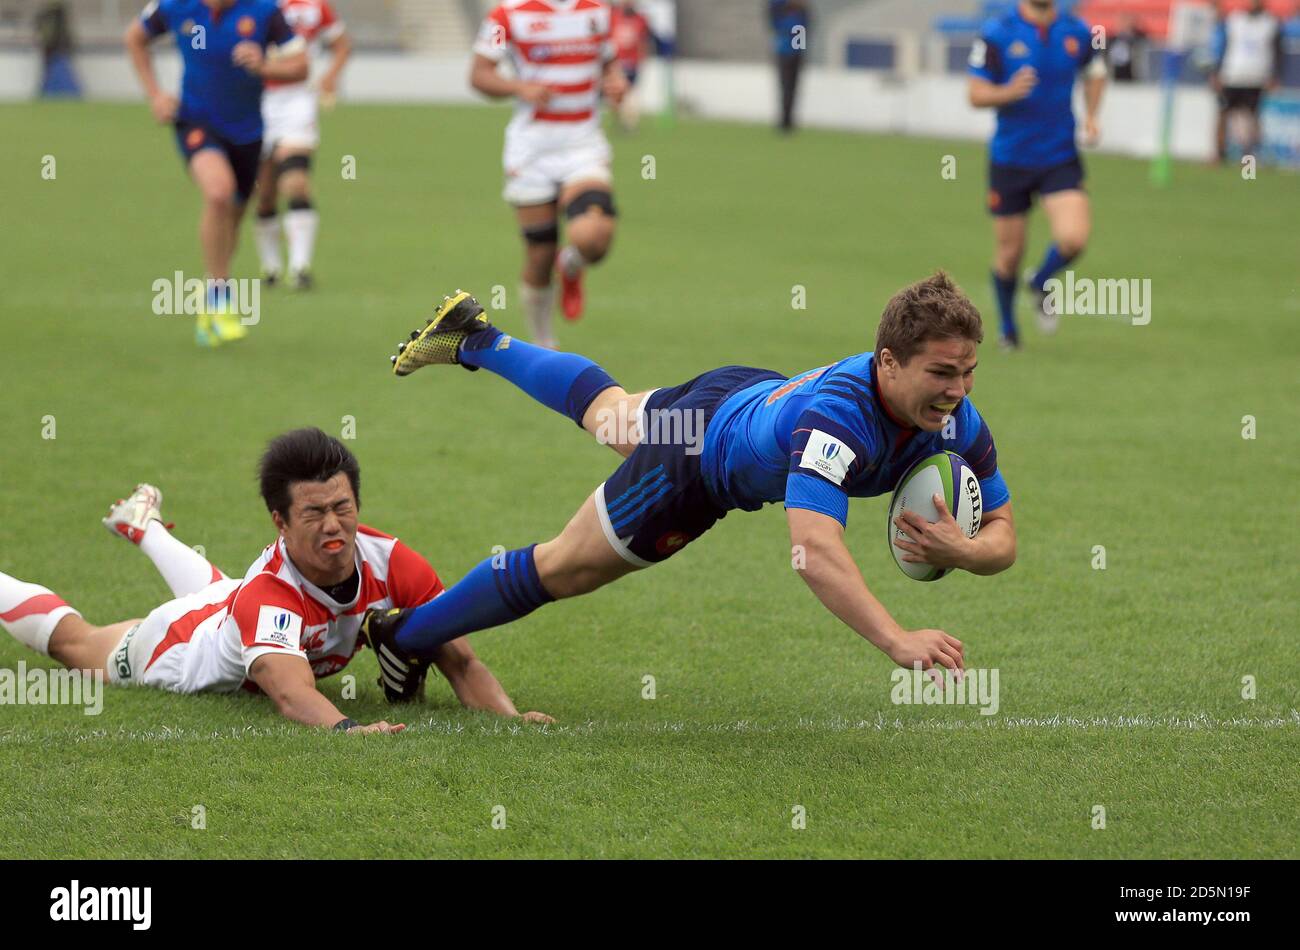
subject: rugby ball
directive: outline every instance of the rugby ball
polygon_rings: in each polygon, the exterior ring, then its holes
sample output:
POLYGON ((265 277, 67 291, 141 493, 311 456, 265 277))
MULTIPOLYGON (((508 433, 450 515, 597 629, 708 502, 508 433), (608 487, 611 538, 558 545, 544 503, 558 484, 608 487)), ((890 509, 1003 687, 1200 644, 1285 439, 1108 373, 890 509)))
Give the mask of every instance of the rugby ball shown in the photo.
POLYGON ((901 560, 907 552, 893 544, 897 538, 911 540, 894 522, 903 510, 911 511, 932 524, 938 520, 938 511, 933 501, 933 495, 941 494, 958 525, 972 539, 981 527, 982 501, 979 481, 965 460, 955 453, 944 451, 920 460, 903 475, 896 488, 890 505, 887 526, 890 551, 899 567, 907 576, 920 581, 933 581, 942 578, 949 570, 921 563, 901 560))

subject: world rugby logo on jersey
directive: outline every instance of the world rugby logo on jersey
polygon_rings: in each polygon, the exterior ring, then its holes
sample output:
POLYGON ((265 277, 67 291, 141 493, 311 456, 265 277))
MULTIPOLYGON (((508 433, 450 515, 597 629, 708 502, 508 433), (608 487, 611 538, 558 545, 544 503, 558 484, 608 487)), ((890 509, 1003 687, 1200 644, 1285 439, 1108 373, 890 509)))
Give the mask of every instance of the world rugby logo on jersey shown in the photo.
POLYGON ((847 475, 848 469, 856 457, 855 453, 841 442, 825 432, 814 429, 809 436, 807 444, 802 454, 799 467, 811 470, 837 485, 842 485, 847 475))
POLYGON ((271 646, 296 650, 299 646, 302 627, 302 617, 284 608, 271 605, 264 605, 259 608, 258 620, 254 637, 255 645, 271 646))

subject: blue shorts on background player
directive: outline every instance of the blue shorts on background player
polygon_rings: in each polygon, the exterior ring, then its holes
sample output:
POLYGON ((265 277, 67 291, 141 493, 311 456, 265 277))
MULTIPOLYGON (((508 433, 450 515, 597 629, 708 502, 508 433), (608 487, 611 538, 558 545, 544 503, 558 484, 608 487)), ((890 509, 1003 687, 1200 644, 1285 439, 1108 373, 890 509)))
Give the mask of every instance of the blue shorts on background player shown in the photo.
POLYGON ((992 279, 1001 319, 1001 339, 1005 348, 1019 348, 1020 341, 1014 313, 1017 274, 1025 247, 1026 217, 1035 197, 1041 194, 1054 238, 1037 270, 1027 277, 1027 288, 1037 296, 1040 326, 1045 333, 1055 332, 1058 316, 1050 310, 1044 283, 1082 253, 1090 234, 1090 210, 1082 185, 1084 174, 1075 141, 1076 131, 1071 102, 1076 75, 1085 72, 1086 140, 1097 140, 1097 113, 1105 80, 1105 67, 1089 27, 1075 16, 1059 13, 1053 0, 1023 0, 1015 9, 988 22, 971 50, 969 96, 972 105, 997 109, 996 131, 990 145, 988 210, 994 216, 995 254, 992 279))
POLYGON ((227 311, 225 293, 239 224, 256 179, 262 134, 261 100, 263 80, 298 81, 306 78, 308 67, 304 41, 294 34, 274 0, 153 0, 127 30, 126 48, 158 122, 173 124, 178 150, 204 198, 199 231, 209 292, 206 310, 197 317, 196 341, 208 347, 245 336, 247 331, 240 319, 227 311), (151 40, 171 32, 184 66, 179 99, 161 91, 147 50, 151 40))
MULTIPOLYGON (((499 375, 612 448, 624 459, 552 540, 491 556, 435 600, 416 609, 368 615, 364 628, 372 646, 408 665, 464 634, 517 620, 553 599, 578 596, 677 554, 732 510, 752 511, 770 503, 784 503, 793 550, 792 562, 827 609, 900 664, 961 666, 962 643, 940 630, 904 631, 871 594, 843 539, 850 499, 888 494, 914 462, 946 449, 962 454, 980 482, 985 509, 983 529, 969 539, 944 508, 939 520, 909 534, 916 549, 894 542, 921 562, 988 575, 1008 568, 1016 556, 1008 493, 989 428, 968 398, 983 329, 978 310, 944 273, 900 290, 888 303, 877 330, 876 349, 794 375, 739 365, 708 371, 678 386, 630 394, 590 359, 526 344, 489 325, 482 307, 466 292, 452 296, 394 357, 394 372, 403 377, 428 364, 453 363, 499 375)), ((508 464, 527 465, 502 446, 508 464)))

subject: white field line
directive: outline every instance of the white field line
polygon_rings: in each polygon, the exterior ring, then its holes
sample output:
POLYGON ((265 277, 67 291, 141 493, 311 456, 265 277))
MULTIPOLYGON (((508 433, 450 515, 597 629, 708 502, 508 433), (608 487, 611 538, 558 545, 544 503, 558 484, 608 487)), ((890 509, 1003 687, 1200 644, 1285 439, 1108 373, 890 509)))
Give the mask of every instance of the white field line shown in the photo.
MULTIPOLYGON (((800 717, 788 722, 760 722, 745 720, 717 723, 686 721, 587 721, 582 723, 535 726, 497 719, 486 722, 460 722, 431 718, 409 724, 409 734, 484 736, 536 734, 558 736, 697 734, 733 734, 774 735, 793 731, 813 733, 887 732, 891 733, 1060 731, 1155 730, 1208 732, 1262 729, 1300 729, 1300 711, 1293 709, 1284 717, 1244 717, 1219 718, 1200 713, 1181 716, 1153 716, 1145 715, 1081 717, 1061 714, 1044 717, 993 716, 968 719, 932 719, 904 720, 879 713, 870 720, 840 717, 825 719, 800 717)), ((18 728, 0 729, 0 744, 57 741, 78 743, 111 740, 154 741, 190 741, 276 737, 306 737, 309 733, 301 727, 286 722, 263 726, 226 727, 211 730, 162 726, 151 728, 83 731, 70 729, 37 730, 18 728)))

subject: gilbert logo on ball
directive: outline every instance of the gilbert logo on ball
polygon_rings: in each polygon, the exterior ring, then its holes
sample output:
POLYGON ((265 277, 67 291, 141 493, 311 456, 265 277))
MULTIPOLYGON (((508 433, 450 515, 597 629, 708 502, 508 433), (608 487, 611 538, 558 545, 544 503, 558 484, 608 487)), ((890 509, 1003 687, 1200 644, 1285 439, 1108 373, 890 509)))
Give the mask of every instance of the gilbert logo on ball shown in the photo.
POLYGON ((902 559, 907 552, 895 545, 896 540, 914 540, 894 523, 904 510, 914 513, 929 523, 936 523, 940 517, 932 498, 937 494, 942 496, 949 511, 967 537, 973 538, 980 528, 982 516, 982 497, 978 479, 966 461, 955 453, 944 451, 919 460, 901 478, 892 498, 888 514, 887 535, 890 551, 896 563, 907 576, 920 581, 935 581, 946 575, 949 570, 902 559))

